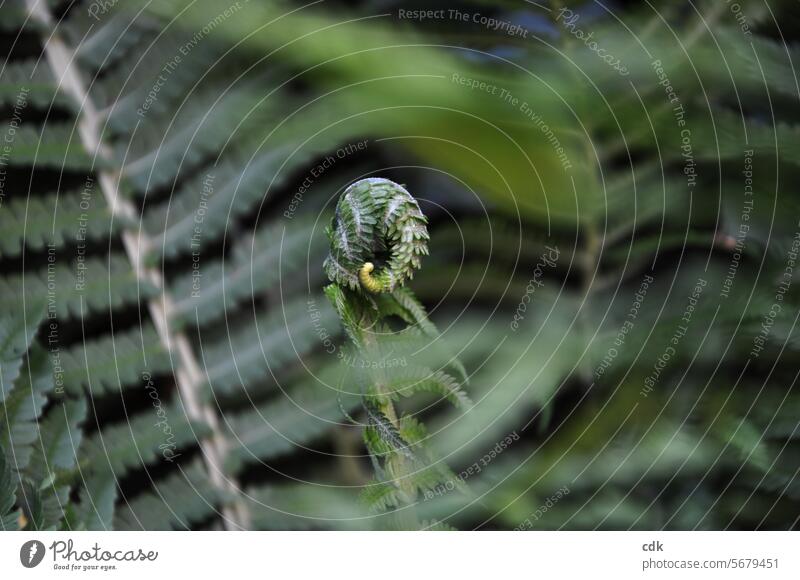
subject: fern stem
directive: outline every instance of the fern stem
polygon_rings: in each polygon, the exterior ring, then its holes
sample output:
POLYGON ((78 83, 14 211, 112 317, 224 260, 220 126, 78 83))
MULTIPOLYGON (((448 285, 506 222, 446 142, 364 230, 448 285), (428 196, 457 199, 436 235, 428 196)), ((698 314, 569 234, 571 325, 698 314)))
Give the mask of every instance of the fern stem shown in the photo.
MULTIPOLYGON (((368 360, 380 356, 381 346, 378 333, 391 333, 387 318, 397 315, 422 336, 438 337, 438 332, 413 294, 402 287, 421 265, 421 258, 428 253, 427 219, 422 213, 417 202, 402 186, 383 178, 369 178, 357 182, 348 187, 338 202, 334 219, 327 231, 331 250, 323 266, 331 282, 325 290, 356 350, 368 360)), ((431 477, 451 476, 446 468, 438 466, 427 472, 424 461, 427 456, 423 448, 424 427, 412 417, 400 415, 392 402, 398 394, 393 391, 391 377, 380 365, 371 369, 366 379, 369 391, 362 396, 368 423, 363 435, 371 457, 383 458, 383 466, 374 460, 379 485, 392 497, 379 505, 397 507, 394 517, 399 529, 419 529, 420 525, 414 505, 420 491, 431 487, 431 477)), ((438 386, 446 398, 453 395, 456 380, 442 372, 438 386)), ((467 379, 462 365, 456 361, 451 364, 467 379)))
MULTIPOLYGON (((395 483, 406 498, 409 505, 399 508, 395 515, 399 530, 414 530, 420 527, 415 509, 410 505, 416 495, 416 489, 412 480, 412 476, 417 468, 408 457, 401 453, 394 452, 387 460, 387 464, 392 465, 390 470, 395 476, 395 483)), ((387 391, 384 384, 380 381, 376 381, 373 386, 379 396, 378 407, 381 413, 394 425, 395 429, 400 430, 399 416, 390 398, 391 393, 387 391)), ((375 338, 369 330, 364 335, 364 342, 365 352, 375 352, 377 345, 375 338)), ((367 328, 373 328, 377 321, 377 317, 371 321, 367 328)))
MULTIPOLYGON (((160 298, 148 300, 148 310, 163 346, 168 352, 177 354, 179 364, 175 374, 175 381, 188 417, 208 425, 212 435, 198 442, 211 484, 225 496, 240 498, 223 506, 224 526, 228 529, 245 529, 249 527, 249 512, 241 498, 239 483, 224 471, 223 464, 228 445, 217 414, 211 406, 203 402, 200 392, 204 377, 187 335, 170 329, 172 301, 166 292, 163 277, 157 269, 144 266, 142 258, 148 248, 147 240, 129 230, 124 230, 121 235, 125 250, 138 280, 149 282, 160 290, 160 298)), ((81 108, 77 128, 82 145, 91 154, 106 159, 111 157, 109 147, 101 141, 102 119, 90 97, 75 65, 75 55, 58 32, 46 2, 39 0, 26 0, 27 9, 32 19, 43 25, 43 30, 53 31, 45 39, 44 54, 55 78, 59 80, 59 88, 72 97, 81 108)), ((98 183, 114 217, 128 218, 134 224, 137 217, 136 208, 119 194, 119 172, 97 170, 98 183)))

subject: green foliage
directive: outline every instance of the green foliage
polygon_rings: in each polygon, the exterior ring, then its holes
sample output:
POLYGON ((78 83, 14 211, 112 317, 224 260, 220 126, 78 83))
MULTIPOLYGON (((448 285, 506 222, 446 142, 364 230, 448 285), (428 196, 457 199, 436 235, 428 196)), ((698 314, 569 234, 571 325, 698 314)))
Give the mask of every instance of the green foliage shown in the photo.
POLYGON ((442 371, 435 371, 422 367, 411 367, 407 369, 401 369, 387 382, 387 390, 394 393, 407 397, 422 391, 431 392, 445 399, 458 408, 468 407, 471 403, 469 397, 455 378, 442 371))
POLYGON ((95 20, 86 1, 39 3, 55 20, 30 19, 22 0, 5 1, 0 33, 9 52, 0 79, 0 249, 0 520, 3 529, 271 529, 500 528, 653 529, 791 528, 800 500, 796 374, 797 274, 784 277, 798 228, 797 24, 790 3, 740 2, 750 32, 723 3, 673 1, 601 11, 574 5, 581 28, 628 69, 620 76, 554 15, 529 3, 432 3, 523 24, 528 38, 447 22, 400 21, 386 4, 367 2, 355 9, 248 2, 222 19, 218 2, 119 2, 95 20), (752 151, 753 210, 744 204, 745 151, 752 151), (684 334, 677 335, 698 279, 707 280, 684 334), (50 62, 68 62, 83 86, 57 85, 72 78, 50 62), (758 357, 751 353, 766 324, 771 324, 758 357), (421 207, 397 181, 426 196, 421 207), (68 59, 46 58, 63 41, 68 59), (651 379, 669 344, 671 359, 651 379), (780 293, 780 313, 767 318, 780 293), (330 254, 322 233, 329 222, 330 254))
POLYGON ((306 259, 310 261, 321 261, 324 256, 324 242, 322 236, 313 234, 315 223, 307 218, 300 218, 288 229, 285 224, 269 224, 251 235, 237 241, 228 260, 206 261, 203 271, 203 279, 198 285, 190 278, 180 278, 170 290, 170 294, 175 297, 173 318, 175 326, 181 326, 195 322, 200 325, 208 325, 250 298, 256 293, 274 290, 292 277, 298 275, 306 259))
POLYGON ((111 336, 84 342, 61 352, 62 378, 65 389, 70 393, 79 394, 83 388, 95 394, 117 393, 140 382, 144 372, 152 374, 171 372, 172 362, 170 356, 158 339, 155 331, 151 328, 135 328, 128 331, 116 333, 111 336))
POLYGON ((48 300, 48 309, 62 320, 79 319, 92 312, 101 313, 131 305, 155 296, 157 290, 148 280, 138 281, 125 256, 113 253, 103 258, 91 258, 69 263, 53 261, 43 270, 27 272, 23 275, 9 276, 8 280, 35 296, 48 296, 48 288, 57 288, 48 300))
POLYGON ((218 395, 229 394, 239 389, 247 391, 266 377, 275 376, 299 357, 303 357, 314 350, 320 340, 313 331, 314 326, 330 329, 331 337, 335 338, 337 330, 333 311, 323 301, 311 298, 312 303, 320 305, 317 310, 318 318, 312 319, 308 306, 297 302, 290 303, 284 308, 279 307, 268 313, 261 313, 242 323, 225 335, 217 337, 205 336, 201 346, 205 378, 211 390, 218 395))
POLYGON ((363 289, 364 266, 382 254, 389 254, 384 267, 369 277, 374 279, 373 286, 365 288, 372 292, 390 292, 413 277, 413 271, 421 266, 421 256, 428 254, 427 243, 429 237, 426 226, 427 221, 414 198, 401 186, 383 178, 370 178, 356 182, 348 187, 336 206, 336 216, 328 231, 330 242, 330 253, 325 261, 324 268, 330 280, 351 290, 363 289))
MULTIPOLYGON (((286 177, 285 172, 308 162, 309 154, 293 155, 296 145, 288 145, 282 148, 269 150, 253 159, 241 154, 230 154, 221 161, 208 167, 208 171, 192 178, 166 202, 155 206, 145 215, 144 226, 153 239, 151 261, 163 256, 168 258, 201 250, 226 233, 230 219, 249 214, 263 199, 265 189, 280 186, 286 177), (197 227, 200 235, 194 235, 197 227)), ((279 224, 273 224, 268 230, 277 228, 279 224)))
POLYGON ((43 530, 58 528, 68 509, 71 480, 75 475, 77 451, 81 438, 80 423, 84 420, 86 413, 86 403, 82 400, 69 400, 61 404, 54 406, 39 423, 39 438, 34 446, 29 466, 26 470, 22 494, 27 504, 25 515, 30 529, 43 530))
POLYGON ((26 248, 35 251, 43 251, 49 245, 59 250, 80 236, 84 241, 97 243, 108 238, 120 224, 121 217, 112 218, 108 208, 103 200, 96 194, 86 199, 81 199, 81 192, 72 191, 68 192, 51 194, 41 197, 15 197, 3 207, 8 216, 8 226, 0 243, 0 253, 5 256, 19 256, 26 248))
POLYGON ((39 324, 44 316, 43 300, 39 297, 29 297, 26 301, 21 285, 2 280, 0 289, 3 296, 10 297, 0 303, 0 402, 5 401, 7 395, 20 374, 24 356, 33 340, 39 324), (21 298, 22 304, 17 300, 21 298))
POLYGON ((310 486, 302 484, 272 485, 263 486, 247 490, 248 496, 252 498, 253 527, 257 529, 276 530, 308 530, 332 528, 358 530, 370 526, 376 516, 363 511, 357 496, 352 490, 340 489, 332 487, 310 486))
POLYGON ((155 483, 153 492, 146 492, 119 507, 114 522, 114 528, 133 530, 185 530, 213 515, 216 510, 215 504, 220 500, 220 495, 211 483, 202 463, 195 460, 167 477, 155 483))
MULTIPOLYGON (((323 385, 315 385, 314 389, 304 386, 290 390, 274 401, 243 413, 231 415, 228 422, 231 438, 237 445, 229 454, 227 467, 233 472, 239 472, 247 463, 260 462, 286 455, 298 448, 302 448, 317 438, 321 437, 340 417, 340 407, 333 390, 323 385)), ((342 402, 345 408, 353 409, 358 401, 349 396, 350 402, 342 402)))
POLYGON ((206 436, 209 431, 207 425, 190 420, 179 406, 173 405, 164 409, 164 414, 169 420, 169 429, 165 432, 163 426, 159 425, 152 409, 148 409, 135 416, 130 417, 123 423, 115 424, 83 440, 81 451, 82 467, 97 470, 99 481, 110 476, 121 478, 127 475, 130 471, 155 464, 164 456, 164 449, 171 448, 176 455, 183 449, 190 447, 197 439, 206 436), (89 458, 94 461, 90 465, 89 458))
MULTIPOLYGON (((443 371, 434 371, 412 364, 407 372, 389 377, 385 370, 394 360, 408 363, 403 350, 399 350, 384 319, 396 315, 410 325, 405 330, 435 341, 439 339, 435 326, 428 321, 424 308, 410 292, 400 287, 412 274, 412 270, 421 266, 420 257, 428 253, 426 219, 416 202, 406 190, 386 179, 368 179, 352 184, 338 201, 333 225, 328 230, 332 250, 325 262, 325 269, 332 283, 325 291, 334 306, 366 372, 360 380, 366 421, 364 440, 375 467, 380 485, 367 487, 362 497, 372 509, 385 509, 415 502, 418 494, 432 486, 430 476, 441 477, 449 473, 446 469, 431 467, 432 458, 424 445, 424 428, 409 415, 399 415, 393 404, 399 393, 407 397, 421 391, 434 391, 458 406, 468 402, 457 381, 443 371), (382 253, 390 256, 378 274, 364 273, 364 263, 372 264, 382 253)), ((402 528, 415 527, 415 521, 406 514, 397 522, 402 528)), ((421 350, 427 347, 418 341, 421 350)))
POLYGON ((90 472, 86 477, 85 486, 80 489, 80 501, 74 509, 75 514, 70 519, 67 524, 69 529, 88 530, 113 530, 113 517, 117 495, 115 475, 111 470, 99 470, 90 472))
POLYGON ((16 492, 16 485, 13 475, 11 466, 7 460, 5 451, 0 446, 0 527, 4 531, 17 529, 17 524, 20 514, 14 509, 17 503, 16 492))
POLYGON ((36 107, 43 108, 50 106, 61 107, 73 107, 73 103, 60 91, 51 70, 44 63, 40 63, 33 59, 28 59, 23 61, 13 62, 6 65, 3 72, 3 82, 0 86, 0 105, 13 108, 20 100, 20 96, 26 102, 36 107))
MULTIPOLYGON (((49 394, 53 393, 54 383, 50 365, 50 354, 35 343, 29 350, 24 337, 9 338, 6 344, 16 342, 13 349, 7 350, 4 365, 4 381, 9 379, 8 366, 19 369, 8 383, 10 387, 0 406, 0 488, 0 519, 3 529, 51 530, 64 528, 68 516, 69 498, 77 473, 77 450, 82 437, 81 424, 86 416, 86 402, 82 399, 63 399, 56 397, 46 414, 41 415, 49 394), (10 352, 15 352, 18 361, 9 361, 10 352)), ((25 329, 32 335, 37 329, 25 329)))
POLYGON ((28 463, 39 434, 38 422, 48 396, 54 387, 48 353, 40 346, 34 345, 26 359, 22 373, 8 396, 3 402, 0 417, 0 440, 5 448, 8 459, 18 471, 24 470, 28 463))
POLYGON ((103 161, 96 159, 82 147, 78 133, 71 124, 52 123, 44 126, 40 130, 24 125, 15 129, 10 121, 7 125, 0 125, 0 134, 8 136, 10 141, 8 154, 18 164, 53 169, 90 170, 103 161))

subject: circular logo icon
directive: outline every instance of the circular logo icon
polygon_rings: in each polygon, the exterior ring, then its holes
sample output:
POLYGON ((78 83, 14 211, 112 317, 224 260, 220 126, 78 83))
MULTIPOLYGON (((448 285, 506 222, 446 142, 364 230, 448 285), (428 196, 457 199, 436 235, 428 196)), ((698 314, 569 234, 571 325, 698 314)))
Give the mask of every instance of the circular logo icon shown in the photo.
POLYGON ((23 544, 20 550, 20 560, 23 566, 27 568, 34 568, 43 560, 45 553, 45 547, 43 543, 37 540, 30 540, 23 544))

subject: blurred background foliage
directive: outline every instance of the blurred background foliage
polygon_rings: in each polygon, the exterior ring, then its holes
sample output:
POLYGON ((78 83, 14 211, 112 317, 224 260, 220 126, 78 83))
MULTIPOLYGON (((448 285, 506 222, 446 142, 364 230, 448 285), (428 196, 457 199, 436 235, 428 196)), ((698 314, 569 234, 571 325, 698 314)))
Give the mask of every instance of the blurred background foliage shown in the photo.
MULTIPOLYGON (((463 529, 796 528, 799 504, 797 282, 798 196, 792 192, 800 163, 797 64, 800 17, 796 3, 776 1, 562 2, 280 2, 4 0, 0 6, 2 154, 0 276, 0 522, 4 529, 384 529, 393 522, 358 499, 371 474, 358 427, 346 422, 337 399, 347 369, 336 355, 344 341, 335 315, 322 294, 326 227, 342 189, 360 177, 381 176, 406 185, 430 219, 431 253, 411 286, 469 372, 470 409, 406 402, 428 425, 428 443, 465 485, 420 495, 414 508, 421 519, 463 529)), ((358 400, 345 395, 340 403, 353 412, 358 400)))

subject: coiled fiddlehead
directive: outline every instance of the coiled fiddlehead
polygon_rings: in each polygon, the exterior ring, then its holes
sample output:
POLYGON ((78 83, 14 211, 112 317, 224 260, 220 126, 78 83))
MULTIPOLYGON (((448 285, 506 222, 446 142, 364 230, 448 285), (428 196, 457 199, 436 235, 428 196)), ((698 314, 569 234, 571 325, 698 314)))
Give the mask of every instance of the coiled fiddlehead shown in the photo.
POLYGON ((470 402, 460 386, 468 380, 463 365, 455 358, 442 356, 438 331, 415 296, 403 285, 421 265, 421 257, 428 253, 427 221, 415 199, 400 185, 383 178, 371 178, 356 182, 347 188, 337 205, 334 220, 327 230, 331 246, 324 268, 332 283, 324 289, 335 308, 365 370, 358 379, 349 379, 363 394, 364 440, 375 467, 377 481, 366 486, 363 496, 370 507, 384 509, 405 505, 406 509, 398 511, 399 526, 405 528, 418 527, 412 506, 420 493, 455 477, 441 462, 433 461, 424 443, 427 436, 424 426, 411 416, 400 414, 393 404, 400 399, 424 391, 437 393, 441 398, 460 406, 470 402), (384 367, 389 355, 403 361, 403 369, 384 367), (402 331, 393 330, 387 321, 390 317, 408 324, 402 331), (460 379, 453 378, 444 368, 452 370, 460 379))
POLYGON ((422 213, 416 200, 401 186, 387 179, 379 178, 367 178, 350 185, 338 202, 334 219, 327 232, 331 242, 330 252, 324 264, 325 270, 331 281, 353 290, 362 288, 372 293, 391 292, 413 277, 413 271, 421 267, 421 257, 428 254, 428 243, 427 220, 422 213))

